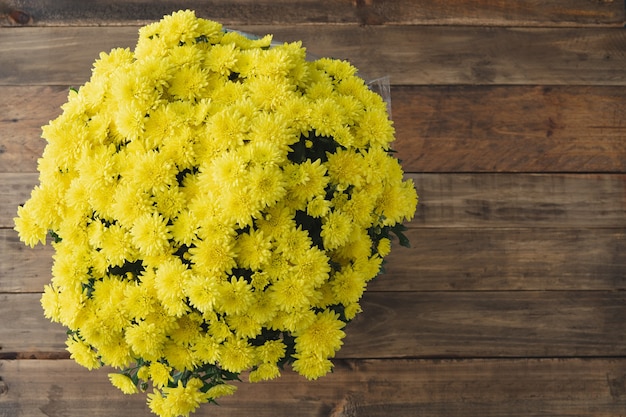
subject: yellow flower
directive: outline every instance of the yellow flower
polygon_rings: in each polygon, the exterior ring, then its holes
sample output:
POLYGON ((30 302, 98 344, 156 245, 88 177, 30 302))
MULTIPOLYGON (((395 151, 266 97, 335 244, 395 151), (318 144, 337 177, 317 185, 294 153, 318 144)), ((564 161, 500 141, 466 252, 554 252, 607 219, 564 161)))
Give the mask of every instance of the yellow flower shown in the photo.
POLYGON ((185 294, 189 299, 189 303, 198 310, 203 313, 211 311, 217 299, 217 286, 221 279, 220 275, 214 275, 210 274, 204 275, 194 275, 187 281, 183 290, 185 294))
POLYGON ((370 90, 348 62, 331 59, 309 60, 301 43, 272 44, 271 34, 260 39, 224 29, 219 23, 197 18, 193 11, 178 11, 140 29, 136 50, 118 49, 99 55, 89 81, 78 90, 71 90, 59 116, 41 129, 47 145, 38 164, 39 182, 13 221, 21 240, 31 246, 45 241, 49 229, 56 242, 51 284, 46 285, 40 301, 46 317, 69 328, 68 350, 75 361, 91 369, 106 364, 122 371, 108 376, 113 384, 128 394, 152 381, 155 391, 147 396, 150 409, 161 417, 187 416, 203 403, 234 392, 237 387, 223 383, 248 370, 250 382, 278 378, 282 363, 293 363, 293 370, 312 380, 332 370, 331 358, 342 345, 344 325, 361 311, 359 302, 367 283, 380 272, 383 258, 392 250, 389 235, 395 225, 413 217, 418 198, 413 184, 389 150, 395 132, 382 97, 370 90))
POLYGON ((278 340, 268 340, 262 345, 256 348, 257 355, 262 362, 275 364, 284 357, 286 350, 286 345, 282 341, 278 340))
POLYGON ((292 308, 286 311, 278 311, 276 315, 272 319, 270 323, 270 328, 277 330, 291 332, 301 331, 309 326, 315 319, 315 312, 310 309, 296 308, 292 308))
POLYGON ((168 47, 175 47, 185 43, 193 41, 197 35, 198 21, 193 11, 187 10, 182 10, 168 15, 164 16, 155 31, 159 38, 164 39, 168 47))
POLYGON ((190 378, 184 386, 183 381, 179 381, 177 386, 172 388, 166 387, 162 388, 164 397, 163 404, 164 409, 170 412, 164 415, 177 416, 187 416, 196 409, 203 403, 207 402, 210 396, 202 391, 203 383, 199 378, 190 378))
POLYGON ((109 343, 98 345, 98 354, 100 355, 102 362, 108 365, 119 369, 128 367, 133 360, 134 359, 129 345, 125 342, 124 337, 121 332, 115 334, 115 336, 109 343))
MULTIPOLYGON (((249 131, 249 121, 236 106, 228 106, 214 115, 208 120, 207 131, 209 137, 211 141, 215 142, 218 149, 227 150, 243 145, 249 131)), ((236 159, 233 160, 242 163, 237 160, 239 153, 230 155, 236 159)), ((237 167, 241 170, 241 164, 237 167)))
POLYGON ((258 202, 261 207, 270 206, 281 200, 286 193, 282 170, 274 165, 268 165, 264 166, 260 165, 250 169, 248 177, 247 184, 251 199, 258 202))
POLYGON ((242 338, 253 339, 261 333, 262 329, 262 324, 257 319, 257 317, 249 313, 245 313, 243 314, 231 314, 226 317, 226 321, 228 325, 234 332, 237 337, 242 338))
POLYGON ((206 59, 206 68, 219 74, 228 77, 231 73, 237 62, 237 58, 238 54, 235 45, 231 43, 227 44, 215 45, 208 51, 206 59))
POLYGON ((312 104, 311 119, 311 125, 315 130, 316 135, 321 136, 332 136, 336 130, 345 125, 347 122, 343 108, 333 99, 324 97, 317 100, 312 104))
POLYGON ((184 195, 176 184, 166 189, 155 191, 152 197, 154 204, 159 212, 164 218, 171 219, 175 219, 184 209, 186 200, 184 195))
POLYGON ((330 211, 330 202, 320 195, 317 195, 310 200, 307 204, 306 210, 307 214, 315 218, 325 217, 330 211))
POLYGON ((188 370, 192 370, 197 365, 195 356, 191 347, 181 345, 169 339, 165 344, 163 350, 163 355, 171 366, 176 369, 181 371, 188 370))
POLYGON ((165 331, 157 322, 145 320, 126 328, 125 335, 126 340, 136 354, 138 354, 147 359, 152 360, 156 360, 162 356, 163 352, 163 348, 166 341, 166 335, 165 331))
POLYGON ((314 247, 312 247, 300 253, 293 261, 294 265, 291 271, 296 278, 310 281, 312 285, 316 287, 320 285, 328 279, 330 270, 329 258, 323 251, 314 247))
POLYGON ((171 257, 169 260, 161 264, 156 272, 155 279, 155 284, 156 294, 163 307, 167 310, 169 314, 175 317, 181 317, 189 308, 185 302, 185 289, 191 277, 191 270, 177 258, 171 257))
POLYGON ((137 387, 133 381, 126 375, 118 373, 109 373, 108 376, 110 381, 112 385, 119 389, 125 394, 133 394, 139 391, 138 390, 137 387))
POLYGON ((153 213, 141 215, 135 222, 130 231, 133 244, 145 255, 152 256, 163 254, 169 250, 169 245, 168 241, 171 235, 167 227, 167 222, 161 215, 153 213))
POLYGON ((199 363, 215 364, 219 360, 220 356, 221 347, 219 343, 212 337, 208 335, 201 335, 197 340, 192 346, 192 348, 195 360, 199 363))
POLYGON ((322 227, 321 236, 323 239, 324 247, 328 250, 334 249, 342 245, 347 242, 353 227, 350 217, 339 211, 333 211, 324 218, 322 227))
POLYGON ((158 362, 152 362, 148 368, 150 377, 156 388, 160 388, 167 385, 173 379, 171 375, 172 368, 164 363, 158 362))
POLYGON ((249 382, 257 382, 265 380, 269 380, 274 379, 280 376, 280 371, 279 367, 275 364, 269 363, 262 363, 257 368, 250 372, 249 377, 249 382))
POLYGON ((123 225, 128 228, 132 226, 138 218, 144 215, 149 215, 153 212, 152 203, 150 200, 150 194, 144 190, 128 183, 121 183, 116 189, 112 197, 111 211, 111 215, 119 221, 123 225))
POLYGON ((340 271, 334 274, 332 281, 331 281, 333 290, 335 297, 341 304, 348 305, 359 300, 365 290, 366 283, 364 277, 352 268, 348 266, 344 268, 340 271))
POLYGON ((124 295, 123 306, 129 318, 134 320, 145 319, 148 315, 156 310, 156 304, 158 301, 154 288, 147 285, 141 285, 137 282, 127 286, 124 291, 124 295))
POLYGON ((237 387, 231 384, 227 384, 223 383, 224 384, 219 384, 212 387, 206 393, 208 398, 215 399, 225 396, 232 395, 237 389, 237 387))
POLYGON ((220 366, 224 369, 228 371, 237 373, 249 368, 254 362, 254 348, 248 343, 246 339, 234 338, 230 338, 224 342, 220 359, 220 366))
POLYGON ((122 266, 127 260, 133 262, 135 261, 135 255, 136 251, 132 243, 132 238, 128 230, 117 224, 111 225, 103 231, 101 240, 99 245, 103 255, 106 257, 108 263, 113 266, 122 266))
POLYGON ((297 261, 301 254, 304 253, 311 248, 312 242, 310 237, 307 231, 301 229, 301 225, 297 227, 287 228, 279 235, 275 236, 275 242, 276 250, 283 253, 286 258, 293 262, 297 261))
POLYGON ((135 155, 123 155, 127 159, 126 166, 128 172, 122 172, 122 176, 127 177, 132 179, 132 184, 138 189, 142 189, 149 192, 155 189, 163 190, 177 183, 176 176, 176 166, 172 161, 168 160, 166 154, 155 151, 151 151, 135 155), (132 160, 132 164, 128 163, 132 160))
POLYGON ((170 87, 168 91, 173 97, 184 100, 193 100, 201 98, 206 94, 208 85, 206 72, 198 65, 191 66, 183 66, 177 70, 170 83, 170 87))
POLYGON ((195 246, 189 249, 191 256, 191 261, 194 265, 193 269, 198 273, 206 272, 221 273, 223 272, 230 273, 236 265, 236 253, 233 239, 226 240, 218 237, 214 239, 194 240, 195 246))
POLYGON ((383 238, 378 242, 377 249, 378 253, 381 257, 385 257, 386 256, 390 253, 391 249, 391 241, 387 238, 383 238))
POLYGON ((389 185, 385 187, 383 192, 379 198, 377 205, 379 212, 384 218, 383 225, 391 225, 402 222, 405 219, 410 217, 414 212, 417 202, 417 196, 414 188, 412 182, 407 181, 399 185, 389 185))
POLYGON ((69 336, 66 342, 68 352, 70 353, 70 358, 76 361, 80 365, 85 367, 90 370, 100 368, 101 364, 97 353, 88 345, 83 341, 73 336, 69 336))
POLYGON ((237 252, 238 254, 237 261, 240 267, 255 270, 259 269, 261 265, 267 262, 271 254, 270 250, 272 246, 271 241, 262 231, 252 229, 247 233, 243 233, 237 236, 236 242, 237 252))
POLYGON ((40 300, 42 307, 44 311, 44 316, 50 320, 54 322, 60 322, 60 309, 61 307, 59 299, 59 291, 53 285, 49 284, 44 286, 44 291, 40 300))
POLYGON ((130 66, 132 64, 134 57, 129 48, 115 48, 108 53, 102 51, 99 55, 99 59, 96 60, 93 67, 92 79, 106 78, 112 74, 123 68, 130 66))
POLYGON ((329 310, 325 310, 317 314, 315 320, 312 324, 302 331, 297 332, 295 341, 297 352, 313 353, 322 357, 331 357, 343 344, 342 340, 345 334, 341 329, 345 326, 345 323, 339 319, 339 315, 329 310))
POLYGON ((170 229, 173 239, 182 244, 189 246, 197 237, 196 233, 197 233, 199 227, 199 223, 193 212, 186 210, 182 210, 177 217, 173 220, 173 224, 170 227, 170 229))
POLYGON ((315 302, 316 297, 316 293, 312 282, 305 280, 305 278, 300 278, 290 274, 287 274, 275 282, 270 289, 270 295, 279 309, 286 311, 293 309, 298 309, 305 308, 315 302))
POLYGON ((302 200, 309 201, 317 196, 323 195, 330 179, 326 174, 327 172, 325 165, 321 164, 320 160, 318 159, 313 162, 309 159, 297 165, 300 172, 301 179, 298 184, 293 184, 289 191, 294 197, 302 200))
POLYGON ((217 289, 218 296, 216 302, 217 311, 222 312, 228 315, 233 314, 243 314, 249 307, 253 300, 252 288, 243 277, 231 277, 230 281, 223 281, 218 284, 217 289))
POLYGON ((327 163, 328 172, 331 182, 347 187, 347 186, 351 185, 359 187, 363 181, 364 174, 367 170, 362 155, 352 150, 343 150, 339 149, 336 153, 329 155, 327 163))
POLYGON ((309 380, 314 380, 329 373, 333 366, 332 362, 322 355, 310 352, 304 353, 297 353, 293 355, 296 359, 292 366, 295 371, 309 380))

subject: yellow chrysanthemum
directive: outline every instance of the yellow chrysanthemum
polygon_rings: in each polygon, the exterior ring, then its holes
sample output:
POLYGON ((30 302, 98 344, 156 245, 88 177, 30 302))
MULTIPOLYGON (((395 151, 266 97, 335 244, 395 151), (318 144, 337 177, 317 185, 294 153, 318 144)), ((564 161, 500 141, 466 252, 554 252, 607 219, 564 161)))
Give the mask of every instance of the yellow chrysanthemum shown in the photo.
POLYGON ((254 349, 245 339, 231 338, 226 341, 223 345, 222 352, 220 358, 220 366, 225 369, 231 372, 240 372, 250 367, 254 362, 254 349))
POLYGON ((173 379, 171 375, 172 368, 166 364, 159 362, 153 362, 148 366, 150 378, 153 382, 156 388, 160 388, 167 385, 173 379))
POLYGON ((248 377, 250 382, 258 382, 266 380, 271 380, 276 378, 280 376, 280 369, 276 364, 272 363, 262 363, 257 368, 250 372, 248 377))
POLYGON ((243 314, 249 307, 253 300, 252 287, 247 283, 245 279, 233 277, 228 281, 223 281, 218 284, 217 289, 218 296, 216 302, 217 311, 222 312, 228 315, 233 314, 243 314))
POLYGON ((347 267, 336 273, 335 273, 331 282, 333 291, 337 300, 342 304, 347 305, 358 301, 365 290, 366 283, 364 277, 350 267, 347 267))
POLYGON ((339 314, 326 310, 317 314, 314 322, 304 330, 296 333, 297 336, 295 340, 297 352, 313 353, 322 357, 331 357, 343 344, 342 339, 346 336, 342 329, 346 324, 339 319, 339 314))
POLYGON ((214 306, 218 296, 217 289, 218 284, 221 280, 219 275, 206 274, 208 275, 192 275, 190 279, 185 283, 184 292, 188 298, 190 304, 198 310, 203 313, 210 311, 214 306))
POLYGON ((76 361, 80 365, 85 367, 90 370, 99 368, 101 367, 101 363, 97 354, 88 344, 74 336, 69 336, 66 342, 67 350, 70 354, 70 358, 76 361))
POLYGON ((108 376, 110 381, 112 385, 119 389, 125 394, 133 394, 139 391, 138 390, 137 387, 133 381, 126 375, 118 373, 109 373, 108 376))
POLYGON ((194 265, 194 270, 198 273, 208 272, 219 273, 225 272, 229 274, 236 265, 236 252, 234 246, 234 241, 230 240, 226 240, 218 237, 217 239, 194 240, 194 246, 188 250, 191 256, 191 261, 194 265))
POLYGON ((327 250, 334 249, 344 244, 348 239, 352 231, 352 222, 350 217, 339 211, 333 211, 325 217, 322 227, 321 236, 323 238, 324 246, 327 250))
POLYGON ((259 269, 261 265, 267 262, 271 254, 271 240, 264 235, 262 231, 252 229, 247 233, 243 233, 238 236, 236 241, 238 257, 237 256, 237 261, 240 267, 254 270, 259 269))
POLYGON ((208 401, 209 395, 201 390, 204 384, 199 378, 192 378, 183 386, 183 381, 179 381, 177 386, 172 388, 166 386, 162 389, 164 397, 163 402, 163 408, 170 413, 165 416, 187 416, 202 404, 208 401))
POLYGON ((304 353, 297 353, 293 355, 296 359, 292 366, 295 371, 309 380, 314 380, 327 374, 333 367, 332 362, 324 356, 310 352, 304 353))
POLYGON ((219 23, 197 18, 192 10, 178 11, 140 29, 136 50, 118 49, 100 55, 94 66, 91 79, 79 89, 70 91, 61 115, 41 129, 47 145, 38 163, 39 181, 27 202, 16 210, 15 229, 27 246, 45 242, 49 229, 55 251, 51 283, 45 287, 40 301, 46 317, 69 328, 68 350, 75 361, 91 369, 106 365, 122 370, 108 376, 114 385, 129 394, 150 383, 156 388, 147 398, 151 410, 162 417, 186 416, 203 403, 234 392, 235 386, 225 383, 247 370, 251 382, 279 377, 282 363, 293 363, 293 370, 313 380, 332 370, 331 359, 342 344, 344 325, 362 311, 359 302, 367 283, 380 273, 383 258, 390 253, 393 227, 413 216, 417 202, 413 181, 405 179, 401 165, 388 151, 395 132, 384 99, 369 89, 350 63, 333 59, 308 60, 301 43, 272 44, 271 35, 258 39, 223 29, 219 23))
POLYGON ((170 231, 167 227, 167 221, 161 215, 153 213, 154 214, 145 214, 137 218, 130 231, 133 244, 145 255, 152 256, 163 254, 169 251, 169 245, 168 241, 171 235, 170 231))
POLYGON ((288 275, 283 277, 271 286, 270 294, 273 298, 274 302, 281 310, 286 311, 293 309, 297 309, 304 308, 311 305, 314 301, 316 297, 316 293, 312 283, 302 278, 297 277, 293 275, 288 275))
POLYGON ((133 350, 136 353, 149 360, 156 360, 162 356, 163 352, 163 348, 166 341, 166 336, 165 329, 161 328, 158 323, 146 320, 138 323, 127 328, 125 334, 126 340, 133 350))
POLYGON ((231 384, 227 384, 219 384, 212 387, 206 393, 208 398, 215 399, 226 396, 234 394, 237 389, 237 387, 231 384))
POLYGON ((233 70, 237 62, 238 53, 234 44, 231 43, 227 44, 221 44, 215 45, 208 51, 206 59, 206 68, 223 76, 228 77, 233 70))

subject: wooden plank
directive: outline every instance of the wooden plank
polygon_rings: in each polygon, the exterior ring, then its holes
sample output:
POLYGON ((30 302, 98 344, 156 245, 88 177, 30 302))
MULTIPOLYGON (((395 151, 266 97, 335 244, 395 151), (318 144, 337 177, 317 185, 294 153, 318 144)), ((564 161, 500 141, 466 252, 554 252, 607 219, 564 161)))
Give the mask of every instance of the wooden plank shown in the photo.
MULTIPOLYGON (((410 249, 395 245, 390 256, 386 258, 385 273, 369 284, 370 291, 436 291, 459 290, 469 291, 512 290, 626 290, 626 229, 501 229, 478 228, 466 229, 436 228, 409 229, 406 234, 412 243, 410 249)), ((52 256, 54 251, 51 245, 39 245, 32 250, 20 242, 14 230, 0 228, 0 292, 40 292, 51 277, 52 256)))
POLYGON ((424 227, 623 227, 626 220, 626 176, 621 175, 565 174, 484 174, 411 174, 420 198, 416 213, 411 225, 424 227))
MULTIPOLYGON (((411 248, 394 247, 385 264, 385 272, 369 285, 369 290, 386 291, 506 290, 613 290, 626 289, 626 229, 585 229, 579 230, 543 228, 539 229, 501 229, 479 228, 465 229, 435 228, 409 229, 406 234, 411 243, 411 248)), ((45 277, 45 271, 41 270, 36 276, 45 277)), ((42 262, 46 268, 48 263, 42 262)))
POLYGON ((30 248, 24 245, 19 239, 16 231, 9 229, 0 229, 0 293, 7 292, 39 292, 43 291, 43 286, 51 280, 52 257, 54 250, 50 244, 45 245, 39 245, 34 248, 30 248))
MULTIPOLYGON (((625 403, 626 359, 557 360, 553 359, 536 360, 518 359, 514 360, 473 360, 453 361, 397 360, 335 361, 335 372, 315 381, 306 381, 288 369, 276 380, 252 384, 247 382, 237 383, 238 390, 233 396, 220 399, 219 406, 204 404, 193 416, 247 417, 251 415, 259 417, 379 417, 398 416, 461 417, 518 415, 544 417, 611 417, 622 415, 625 403)), ((7 416, 30 417, 61 415, 65 417, 106 417, 119 414, 122 409, 125 415, 144 416, 151 415, 145 403, 147 394, 124 395, 110 384, 106 374, 112 370, 104 368, 90 372, 70 361, 21 360, 0 362, 1 383, 4 388, 0 397, 0 406, 7 416)))
POLYGON ((67 101, 69 87, 64 86, 22 87, 2 86, 0 90, 0 129, 0 172, 35 172, 37 168, 37 159, 41 157, 46 143, 41 137, 41 127, 61 114, 60 106, 67 101))
MULTIPOLYGON (((578 0, 558 0, 548 3, 536 0, 525 0, 514 2, 504 0, 478 1, 455 0, 444 2, 405 0, 395 1, 283 0, 263 1, 241 0, 233 2, 198 0, 177 1, 151 0, 68 2, 53 0, 12 1, 12 7, 5 6, 5 14, 18 9, 29 15, 34 25, 117 25, 158 20, 164 15, 179 9, 191 9, 196 11, 197 15, 219 21, 225 24, 241 24, 356 23, 373 25, 386 24, 447 24, 505 26, 622 26, 625 19, 624 6, 618 1, 593 2, 578 0)), ((19 22, 6 18, 0 21, 0 25, 13 25, 19 22)))
POLYGON ((626 89, 620 87, 536 86, 468 86, 412 87, 405 86, 392 88, 392 112, 397 139, 393 146, 407 171, 418 172, 626 172, 626 89))
MULTIPOLYGON (((336 356, 340 358, 433 358, 538 357, 573 357, 626 356, 626 294, 613 291, 552 291, 406 292, 383 292, 367 291, 362 300, 363 313, 347 326, 344 346, 336 356)), ((1 358, 39 358, 58 357, 64 355, 65 329, 57 323, 50 323, 44 318, 39 302, 40 294, 0 294, 0 316, 7 319, 0 330, 1 358)))
MULTIPOLYGON (((413 180, 420 199, 414 219, 408 224, 414 227, 487 227, 491 228, 530 227, 602 228, 607 227, 623 228, 626 223, 626 175, 619 174, 407 174, 413 180)), ((28 199, 33 188, 38 182, 38 173, 0 173, 0 194, 3 198, 0 202, 0 228, 12 228, 17 207, 28 199)))
MULTIPOLYGON (((302 40, 309 52, 317 56, 327 56, 349 60, 366 75, 373 78, 389 74, 394 85, 468 84, 567 85, 626 85, 626 32, 618 28, 600 29, 550 28, 517 28, 426 26, 386 26, 330 25, 314 24, 301 26, 291 25, 251 26, 237 25, 232 28, 256 34, 274 33, 276 39, 282 41, 302 40)), ((81 85, 89 78, 91 64, 101 51, 107 51, 114 47, 131 47, 136 43, 137 27, 25 27, 21 28, 0 28, 0 85, 81 85)))
MULTIPOLYGON (((393 86, 392 91, 392 112, 397 138, 393 145, 407 172, 626 172, 626 87, 557 86, 553 87, 519 86, 393 86)), ((40 138, 42 127, 61 113, 60 106, 67 100, 68 86, 0 86, 0 152, 0 172, 34 172, 46 142, 40 138)))

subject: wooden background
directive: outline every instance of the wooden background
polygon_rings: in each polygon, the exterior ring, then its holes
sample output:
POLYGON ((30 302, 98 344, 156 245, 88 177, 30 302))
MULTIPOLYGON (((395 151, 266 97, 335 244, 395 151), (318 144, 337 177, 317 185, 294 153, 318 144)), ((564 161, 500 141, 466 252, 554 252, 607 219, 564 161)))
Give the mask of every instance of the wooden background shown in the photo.
POLYGON ((44 147, 39 128, 58 115, 69 87, 83 84, 99 51, 135 44, 138 27, 180 8, 194 8, 199 16, 217 20, 230 27, 258 34, 272 33, 280 41, 302 40, 312 54, 348 59, 369 77, 390 75, 398 153, 409 176, 415 180, 421 200, 415 219, 410 224, 411 249, 397 248, 390 257, 387 274, 374 281, 363 299, 364 312, 346 329, 348 334, 331 375, 311 383, 290 372, 267 384, 241 384, 239 392, 216 407, 203 407, 198 416, 361 416, 626 416, 626 51, 625 8, 622 0, 447 0, 279 0, 105 1, 33 0, 0 2, 0 350, 0 416, 149 416, 144 395, 126 396, 109 385, 105 370, 90 372, 73 363, 64 349, 65 329, 45 321, 39 303, 40 292, 50 277, 51 247, 25 248, 12 229, 12 217, 37 181, 36 160, 44 147))

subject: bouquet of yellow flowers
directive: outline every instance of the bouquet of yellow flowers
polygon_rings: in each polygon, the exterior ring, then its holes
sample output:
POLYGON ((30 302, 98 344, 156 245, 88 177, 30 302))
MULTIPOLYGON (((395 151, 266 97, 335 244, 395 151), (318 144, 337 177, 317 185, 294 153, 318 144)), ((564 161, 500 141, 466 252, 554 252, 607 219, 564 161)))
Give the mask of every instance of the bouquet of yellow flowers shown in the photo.
POLYGON ((192 11, 181 11, 140 29, 136 50, 115 49, 96 60, 91 80, 77 90, 71 90, 62 114, 42 129, 48 143, 39 162, 40 181, 25 204, 19 208, 15 223, 21 239, 31 247, 52 235, 55 250, 52 280, 40 298, 46 317, 68 328, 67 348, 76 362, 90 369, 108 365, 119 370, 108 378, 126 394, 153 389, 147 400, 152 411, 161 416, 188 415, 201 404, 232 393, 242 371, 252 382, 276 378, 285 365, 311 380, 331 371, 331 359, 342 344, 345 324, 361 311, 359 302, 368 282, 378 274, 394 235, 405 245, 402 222, 412 217, 418 200, 412 181, 403 179, 403 170, 389 149, 395 134, 382 97, 371 91, 348 62, 332 59, 307 60, 301 43, 271 44, 271 36, 255 39, 223 28, 218 22, 197 18, 192 11))

